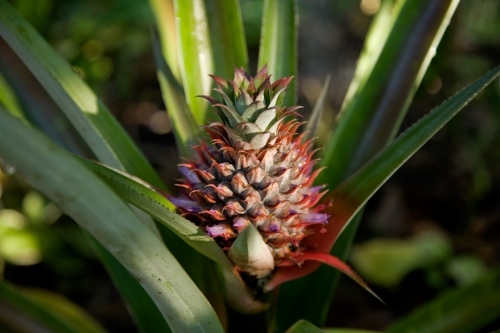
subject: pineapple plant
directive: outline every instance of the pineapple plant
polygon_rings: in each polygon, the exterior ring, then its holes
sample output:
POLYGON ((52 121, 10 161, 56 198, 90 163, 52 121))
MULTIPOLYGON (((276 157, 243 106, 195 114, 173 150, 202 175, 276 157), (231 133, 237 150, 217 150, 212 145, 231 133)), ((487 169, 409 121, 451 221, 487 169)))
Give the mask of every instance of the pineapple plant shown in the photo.
MULTIPOLYGON (((190 246, 214 261, 230 274, 234 264, 236 272, 248 285, 257 279, 257 291, 268 291, 284 282, 302 277, 312 272, 314 265, 302 261, 315 260, 334 266, 363 285, 351 269, 329 253, 340 253, 332 245, 347 249, 350 243, 336 242, 338 236, 365 202, 392 173, 473 97, 500 74, 500 69, 495 69, 435 110, 365 165, 352 166, 353 156, 326 149, 321 162, 331 168, 328 176, 336 176, 337 180, 323 179, 330 191, 327 197, 321 187, 312 186, 315 176, 312 143, 296 133, 300 123, 291 119, 298 107, 282 107, 290 76, 272 83, 265 67, 253 78, 238 68, 232 81, 213 76, 222 101, 206 97, 220 113, 221 120, 205 127, 213 143, 201 143, 196 149, 198 157, 179 166, 184 176, 179 197, 168 196, 184 215, 200 228, 170 212, 171 203, 163 197, 163 185, 151 167, 109 115, 108 110, 78 77, 4 2, 0 0, 0 33, 16 50, 72 120, 99 160, 116 170, 84 160, 77 160, 56 147, 48 138, 17 120, 0 107, 0 156, 15 164, 19 172, 54 201, 96 238, 103 261, 118 281, 117 285, 129 301, 141 331, 168 331, 167 323, 173 332, 223 332, 225 307, 217 302, 209 304, 207 298, 219 300, 223 294, 214 283, 195 285, 194 280, 202 276, 205 282, 215 282, 206 268, 188 252, 172 255, 157 235, 158 229, 151 219, 129 209, 124 200, 145 211, 190 246), (177 260, 191 270, 189 277, 177 260), (332 170, 346 161, 344 170, 332 170), (103 178, 91 174, 83 165, 103 178)), ((457 2, 442 2, 439 9, 434 3, 400 1, 394 12, 381 10, 379 22, 394 22, 384 43, 380 31, 375 29, 367 43, 368 52, 359 61, 363 80, 354 80, 355 94, 346 102, 347 114, 368 124, 376 124, 380 114, 404 114, 406 107, 393 102, 389 108, 377 108, 373 99, 395 98, 407 104, 411 101, 410 85, 418 86, 417 72, 425 69, 432 53, 448 21, 444 16, 448 9, 453 12, 457 2), (407 68, 391 67, 398 58, 415 60, 407 68), (393 84, 395 89, 386 89, 386 82, 395 82, 392 72, 406 84, 393 84), (391 21, 381 14, 393 15, 391 21), (371 49, 376 43, 382 50, 371 49), (368 92, 364 87, 377 88, 368 92)), ((298 318, 305 318, 323 327, 335 281, 327 274, 320 274, 284 285, 268 317, 270 330, 283 331, 298 318)), ((183 52, 182 62, 168 61, 174 72, 177 67, 188 69, 195 81, 204 76, 211 65, 196 66, 196 60, 211 60, 205 35, 194 33, 187 16, 201 13, 200 7, 188 2, 177 1, 171 19, 182 22, 177 37, 166 49, 174 50, 176 41, 187 49, 190 43, 204 44, 194 52, 183 52)), ((294 75, 277 69, 276 63, 295 64, 294 52, 285 52, 283 45, 293 49, 296 27, 287 26, 283 31, 269 28, 263 29, 263 35, 271 36, 267 44, 277 45, 275 40, 286 41, 277 48, 267 48, 265 37, 258 63, 269 62, 272 75, 294 75)), ((185 105, 183 98, 208 92, 188 89, 189 83, 185 76, 165 85, 169 96, 176 102, 170 113, 185 111, 197 115, 196 121, 204 121, 204 113, 193 104, 185 105), (185 88, 177 95, 179 83, 185 88)), ((294 7, 288 2, 266 1, 265 24, 297 22, 294 7)), ((339 124, 346 124, 335 132, 342 146, 359 155, 360 144, 342 134, 348 132, 361 139, 364 128, 358 128, 344 117, 339 124)), ((238 19, 221 19, 217 14, 225 13, 227 17, 238 17, 239 9, 235 2, 212 11, 207 17, 224 24, 238 23, 238 19)), ((231 37, 213 48, 213 59, 223 59, 231 41, 243 41, 243 34, 226 25, 231 37)), ((173 122, 179 131, 179 146, 185 145, 190 137, 192 124, 177 117, 173 122)), ((397 124, 385 122, 377 125, 377 133, 392 133, 397 124)), ((247 59, 223 60, 223 63, 247 66, 247 59)), ((226 282, 226 289, 237 294, 242 291, 226 282)), ((204 20, 195 20, 200 29, 210 27, 204 20)), ((166 71, 158 76, 168 82, 169 76, 166 71)), ((392 8, 392 2, 384 2, 383 8, 392 8)), ((299 331, 300 321, 289 330, 299 331)), ((411 318, 410 327, 414 329, 415 321, 411 318)), ((224 73, 216 67, 212 72, 224 73)))
POLYGON ((286 117, 294 115, 299 106, 286 107, 281 104, 292 77, 283 78, 272 83, 266 65, 252 78, 242 69, 235 69, 234 81, 212 76, 217 85, 216 91, 221 95, 222 101, 203 95, 217 110, 222 122, 214 122, 206 127, 213 145, 202 144, 195 148, 198 154, 198 161, 188 161, 179 167, 184 176, 181 196, 171 199, 187 218, 206 230, 208 235, 217 239, 222 248, 228 251, 230 257, 240 269, 254 275, 267 275, 275 266, 284 265, 293 260, 294 254, 302 252, 300 243, 303 238, 322 229, 327 220, 327 214, 320 214, 325 205, 316 205, 323 195, 322 186, 310 186, 320 170, 312 172, 315 163, 311 149, 312 141, 302 142, 302 136, 294 136, 300 124, 297 120, 285 121, 286 117), (253 267, 251 263, 244 263, 231 248, 236 239, 247 227, 256 228, 267 246, 273 261, 265 267, 253 267))
POLYGON ((203 95, 216 109, 222 121, 209 124, 206 128, 212 144, 202 143, 196 147, 197 159, 187 161, 179 166, 183 177, 180 196, 170 198, 186 218, 198 225, 222 247, 239 271, 261 278, 268 277, 276 266, 301 265, 294 258, 306 249, 300 244, 303 238, 315 233, 324 231, 324 226, 328 221, 328 215, 322 212, 326 204, 317 204, 324 194, 322 186, 311 186, 321 169, 313 170, 315 163, 312 139, 305 141, 303 135, 295 135, 301 123, 293 118, 300 106, 285 107, 281 104, 292 77, 281 78, 273 83, 265 65, 253 78, 241 68, 236 68, 234 80, 226 80, 220 77, 212 76, 217 86, 214 90, 221 95, 221 100, 203 95), (250 236, 257 250, 246 248, 250 236))

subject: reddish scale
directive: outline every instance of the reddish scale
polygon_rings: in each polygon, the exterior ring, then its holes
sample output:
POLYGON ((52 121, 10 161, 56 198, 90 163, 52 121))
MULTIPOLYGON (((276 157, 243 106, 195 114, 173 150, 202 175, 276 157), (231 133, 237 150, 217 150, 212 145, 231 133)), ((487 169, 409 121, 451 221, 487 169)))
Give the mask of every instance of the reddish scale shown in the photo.
POLYGON ((224 249, 228 250, 238 233, 251 223, 255 225, 273 252, 277 266, 293 252, 301 252, 300 242, 304 237, 322 231, 327 220, 326 214, 319 213, 325 206, 315 206, 325 192, 321 192, 322 186, 310 187, 320 170, 311 172, 316 161, 312 160, 311 141, 301 144, 301 136, 293 137, 300 124, 295 121, 280 125, 276 135, 271 135, 265 148, 256 150, 243 143, 234 145, 231 130, 219 122, 208 126, 207 130, 212 140, 213 146, 203 144, 195 148, 198 154, 198 162, 190 161, 180 166, 185 178, 180 186, 182 195, 172 199, 184 216, 205 230, 209 236, 215 237, 224 249))

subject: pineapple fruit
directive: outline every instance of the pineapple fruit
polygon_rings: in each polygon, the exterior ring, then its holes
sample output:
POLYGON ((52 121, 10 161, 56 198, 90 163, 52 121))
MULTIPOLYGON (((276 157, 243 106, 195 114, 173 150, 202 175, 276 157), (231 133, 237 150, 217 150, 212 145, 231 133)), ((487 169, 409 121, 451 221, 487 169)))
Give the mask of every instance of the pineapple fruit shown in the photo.
POLYGON ((226 80, 216 76, 212 76, 218 88, 213 89, 221 95, 220 100, 203 95, 217 110, 222 122, 214 122, 205 127, 212 144, 202 143, 196 147, 197 159, 188 161, 178 167, 184 177, 180 185, 181 195, 170 199, 187 219, 195 223, 217 242, 233 262, 237 270, 260 279, 269 278, 276 267, 300 264, 293 259, 306 250, 301 244, 303 238, 315 233, 324 231, 329 216, 321 212, 326 206, 317 203, 324 194, 322 186, 311 186, 320 170, 313 171, 316 161, 312 159, 312 140, 305 142, 296 132, 301 123, 293 119, 299 106, 286 107, 281 104, 292 77, 283 78, 272 83, 266 65, 252 78, 242 69, 235 69, 234 80, 226 80))

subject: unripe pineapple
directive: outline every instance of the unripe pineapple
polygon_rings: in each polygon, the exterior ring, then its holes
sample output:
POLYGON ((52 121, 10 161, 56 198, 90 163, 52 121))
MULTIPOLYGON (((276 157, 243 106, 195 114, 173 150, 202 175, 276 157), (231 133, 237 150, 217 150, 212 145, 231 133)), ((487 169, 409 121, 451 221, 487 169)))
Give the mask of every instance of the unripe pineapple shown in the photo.
POLYGON ((191 220, 217 241, 238 269, 260 278, 268 276, 276 266, 285 265, 295 262, 293 258, 305 250, 301 245, 301 240, 311 234, 323 231, 329 217, 321 212, 325 205, 316 205, 324 193, 321 186, 311 186, 320 170, 312 171, 316 161, 312 160, 311 141, 302 142, 302 136, 294 134, 301 124, 292 118, 299 106, 283 107, 282 102, 287 88, 292 78, 283 78, 271 84, 270 77, 265 66, 252 78, 242 69, 235 69, 234 81, 212 76, 217 85, 216 91, 221 95, 221 101, 203 95, 217 110, 222 121, 209 124, 206 129, 212 141, 211 145, 203 143, 196 148, 198 159, 180 165, 180 170, 184 177, 181 187, 181 196, 171 199, 187 219, 191 220))

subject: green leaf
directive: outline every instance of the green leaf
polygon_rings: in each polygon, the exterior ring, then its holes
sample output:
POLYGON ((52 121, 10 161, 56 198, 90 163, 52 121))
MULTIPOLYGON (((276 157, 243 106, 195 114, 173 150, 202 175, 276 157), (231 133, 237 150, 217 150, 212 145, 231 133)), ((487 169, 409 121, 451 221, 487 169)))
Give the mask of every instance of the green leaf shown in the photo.
POLYGON ((350 103, 357 90, 361 89, 361 85, 363 81, 367 80, 375 65, 378 59, 397 16, 404 1, 397 2, 396 4, 394 0, 382 0, 380 7, 369 28, 364 44, 363 49, 357 61, 356 69, 343 102, 343 106, 342 109, 345 110, 345 106, 350 103))
MULTIPOLYGON (((327 184, 330 189, 334 188, 383 148, 395 135, 405 114, 410 101, 429 63, 458 3, 456 0, 415 2, 407 0, 398 2, 399 9, 395 8, 394 23, 384 26, 391 31, 384 33, 383 28, 376 27, 375 32, 388 36, 380 49, 372 46, 375 42, 371 39, 378 37, 371 34, 366 43, 365 57, 372 58, 361 62, 366 71, 363 77, 355 81, 356 89, 353 96, 341 111, 339 123, 329 142, 327 143, 321 164, 329 167, 329 172, 318 175, 318 183, 327 184)), ((384 10, 381 15, 387 16, 384 10)), ((374 23, 380 22, 377 18, 374 23)))
MULTIPOLYGON (((360 218, 359 213, 365 203, 386 180, 426 142, 459 111, 490 83, 500 75, 500 67, 491 71, 451 98, 420 120, 353 175, 326 196, 326 201, 331 202, 331 206, 327 207, 325 213, 331 215, 329 227, 326 233, 322 234, 326 241, 335 242, 332 253, 339 253, 337 257, 345 257, 353 240, 354 232, 345 233, 346 227, 355 230, 360 218), (344 230, 344 237, 335 239, 344 230)), ((278 327, 282 327, 288 320, 285 314, 294 317, 298 302, 308 302, 308 304, 329 303, 330 299, 326 299, 324 290, 316 290, 316 286, 321 283, 325 284, 324 288, 328 288, 339 278, 327 267, 320 267, 317 271, 302 279, 283 285, 280 291, 280 299, 278 309, 278 327), (326 282, 326 276, 330 279, 326 282)), ((329 307, 326 305, 308 313, 301 308, 300 314, 310 320, 321 322, 327 313, 329 307)), ((318 243, 324 243, 318 239, 318 243)))
MULTIPOLYGON (((317 179, 317 184, 327 184, 328 188, 333 189, 371 158, 391 140, 396 132, 423 74, 426 70, 444 31, 457 5, 458 0, 434 1, 416 1, 404 0, 397 3, 394 15, 394 23, 372 29, 382 36, 388 35, 382 48, 373 55, 373 59, 366 60, 369 65, 365 76, 359 80, 351 101, 345 104, 341 112, 339 123, 325 149, 320 165, 328 167, 328 172, 321 173, 317 179), (390 31, 384 33, 385 28, 390 31)), ((317 271, 304 278, 304 284, 308 286, 308 291, 303 298, 298 296, 288 301, 293 304, 306 303, 316 305, 303 312, 302 317, 319 326, 324 324, 330 301, 340 274, 325 267, 320 267, 317 271)), ((330 252, 335 256, 344 260, 356 231, 356 225, 350 224, 330 252)), ((286 288, 286 292, 301 295, 293 281, 286 288)), ((375 35, 371 35, 365 48, 377 50, 373 46, 375 35)), ((383 11, 381 15, 386 16, 387 12, 383 11)))
POLYGON ((330 75, 327 75, 324 85, 317 100, 313 110, 310 118, 307 122, 306 127, 304 130, 305 136, 304 134, 303 142, 307 141, 314 138, 316 134, 321 118, 325 101, 326 96, 328 91, 330 80, 330 75))
POLYGON ((16 288, 5 281, 0 281, 0 303, 14 310, 24 317, 24 320, 19 320, 18 316, 0 316, 0 323, 17 331, 27 331, 29 327, 22 329, 23 325, 33 319, 36 323, 29 323, 38 326, 42 329, 57 333, 104 333, 105 331, 89 314, 75 304, 60 295, 47 291, 36 289, 25 289, 21 291, 16 288))
POLYGON ((369 282, 388 287, 393 287, 398 285, 401 281, 409 272, 418 268, 430 267, 448 258, 452 252, 452 248, 450 240, 444 235, 437 231, 426 231, 418 234, 408 239, 380 238, 374 238, 355 246, 352 251, 350 257, 353 266, 360 275, 369 282))
POLYGON ((224 78, 232 78, 234 75, 234 67, 242 67, 248 71, 248 56, 241 12, 238 0, 227 0, 225 1, 206 1, 207 18, 213 55, 215 72, 211 73, 224 78))
POLYGON ((175 12, 173 0, 149 0, 149 2, 156 20, 160 38, 161 52, 168 66, 177 82, 181 82, 181 79, 179 65, 178 52, 177 31, 175 19, 175 12))
POLYGON ((56 142, 66 149, 74 153, 86 156, 93 156, 89 148, 75 128, 33 75, 31 75, 29 70, 15 53, 2 38, 0 40, 2 52, 0 54, 0 71, 10 88, 0 88, 7 94, 9 90, 17 97, 20 107, 16 110, 7 104, 6 107, 12 114, 20 115, 33 125, 43 131, 56 142))
MULTIPOLYGON (((282 77, 296 76, 297 70, 297 53, 298 13, 296 0, 265 0, 263 15, 260 46, 258 64, 260 70, 266 63, 268 67, 268 73, 272 75, 271 81, 276 81, 282 77)), ((296 83, 292 80, 285 96, 284 105, 292 106, 296 104, 297 99, 296 88, 296 83)))
MULTIPOLYGON (((115 119, 82 80, 60 56, 39 36, 37 32, 14 11, 5 1, 0 0, 0 34, 45 88, 80 133, 94 153, 100 160, 136 175, 159 187, 163 186, 162 182, 145 158, 115 119)), ((125 286, 120 291, 127 299, 139 327, 147 327, 154 317, 160 326, 164 321, 154 304, 150 301, 142 304, 134 303, 133 299, 145 299, 149 297, 136 281, 128 274, 123 274, 124 269, 117 266, 103 248, 98 250, 99 254, 111 276, 119 276, 121 280, 114 279, 118 287, 125 286), (113 268, 118 271, 112 273, 113 268)), ((154 231, 157 231, 151 218, 137 209, 136 214, 141 217, 142 221, 154 231)), ((37 108, 31 112, 38 113, 38 105, 30 101, 29 107, 37 108)), ((51 133, 58 132, 55 128, 51 133)))
POLYGON ((16 96, 11 88, 4 78, 0 72, 0 104, 10 111, 10 113, 23 120, 27 123, 18 100, 16 96))
POLYGON ((328 333, 378 333, 374 331, 360 330, 353 328, 325 328, 323 331, 323 332, 328 333))
POLYGON ((17 171, 81 226, 92 234, 141 284, 155 303, 173 331, 186 332, 223 332, 220 322, 206 299, 161 241, 139 220, 125 203, 104 183, 77 161, 62 150, 40 133, 27 127, 0 107, 0 157, 15 166, 17 171))
POLYGON ((93 237, 87 232, 85 232, 87 239, 100 259, 115 285, 119 291, 128 307, 134 321, 140 332, 145 333, 152 332, 156 330, 167 333, 171 331, 167 323, 163 318, 161 313, 152 299, 145 291, 132 274, 108 251, 93 237))
POLYGON ((143 155, 114 117, 104 105, 84 82, 72 69, 43 39, 5 0, 0 0, 0 35, 16 53, 44 87, 82 136, 99 160, 106 164, 120 169, 124 169, 158 187, 163 187, 161 180, 143 155))
POLYGON ((451 119, 462 109, 479 93, 495 79, 500 76, 500 67, 497 67, 455 95, 435 109, 407 130, 353 175, 336 188, 329 196, 333 201, 333 206, 328 208, 331 212, 335 212, 333 217, 339 225, 341 230, 364 204, 387 180, 401 166, 424 144, 430 139, 451 119))
POLYGON ((184 241, 199 252, 230 270, 232 270, 232 265, 227 257, 216 243, 194 224, 171 211, 172 207, 170 202, 160 193, 154 189, 148 184, 138 179, 126 174, 97 163, 81 158, 78 159, 88 168, 101 177, 125 200, 148 213, 172 231, 184 241))
POLYGON ((304 320, 300 320, 297 322, 285 332, 288 333, 323 333, 325 332, 315 326, 309 322, 304 320))
POLYGON ((400 320, 389 327, 384 331, 390 333, 411 333, 413 332, 440 333, 452 332, 457 333, 468 333, 476 332, 482 327, 496 319, 500 316, 500 269, 497 268, 474 283, 464 287, 447 292, 428 304, 424 305, 406 317, 400 320))
POLYGON ((344 328, 330 328, 321 330, 309 322, 305 320, 300 320, 291 327, 285 333, 376 333, 378 332, 364 330, 344 328))
POLYGON ((210 95, 212 84, 212 80, 208 75, 213 73, 214 65, 206 8, 203 0, 175 0, 174 2, 177 27, 177 38, 180 50, 179 55, 179 65, 185 94, 187 103, 199 125, 204 125, 207 118, 210 119, 217 119, 217 115, 202 98, 195 97, 201 95, 210 95))
POLYGON ((153 34, 152 41, 155 59, 157 67, 157 74, 162 93, 163 99, 167 107, 167 113, 172 124, 178 150, 183 157, 192 157, 195 151, 190 147, 198 142, 196 140, 201 138, 201 133, 200 128, 197 124, 187 104, 181 87, 178 83, 161 53, 157 38, 153 34))

